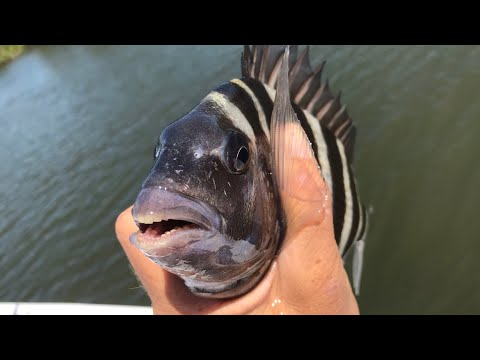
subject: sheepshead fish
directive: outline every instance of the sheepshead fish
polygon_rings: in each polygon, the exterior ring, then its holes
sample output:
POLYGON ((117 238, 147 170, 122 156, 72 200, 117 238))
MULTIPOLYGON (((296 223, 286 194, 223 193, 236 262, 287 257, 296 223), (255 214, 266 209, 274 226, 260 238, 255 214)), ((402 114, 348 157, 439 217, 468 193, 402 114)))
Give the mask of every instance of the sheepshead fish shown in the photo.
POLYGON ((320 80, 325 61, 313 70, 310 65, 308 47, 297 57, 297 46, 245 46, 241 59, 242 77, 225 83, 213 90, 191 111, 165 128, 159 138, 154 151, 154 165, 143 184, 132 211, 134 219, 140 230, 129 238, 137 248, 162 268, 182 278, 190 291, 199 296, 214 298, 229 298, 245 294, 258 284, 281 249, 287 226, 275 174, 281 164, 275 168, 277 146, 272 145, 274 134, 272 115, 279 114, 279 109, 292 109, 308 140, 332 199, 334 235, 341 254, 344 258, 350 248, 354 248, 353 267, 353 284, 358 293, 367 223, 367 214, 359 199, 352 166, 356 129, 340 100, 340 94, 333 97, 328 83, 320 80))

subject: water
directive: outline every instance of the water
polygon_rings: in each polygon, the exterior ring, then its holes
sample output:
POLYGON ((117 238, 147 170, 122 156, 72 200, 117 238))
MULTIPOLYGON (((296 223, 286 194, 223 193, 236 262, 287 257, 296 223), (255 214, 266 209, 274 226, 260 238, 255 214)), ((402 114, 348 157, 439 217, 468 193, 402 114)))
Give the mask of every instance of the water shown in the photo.
MULTIPOLYGON (((0 301, 65 301, 148 305, 149 301, 140 288, 115 237, 114 222, 118 213, 132 203, 152 163, 152 153, 156 137, 165 126, 188 111, 218 84, 239 75, 240 46, 44 46, 32 48, 22 57, 0 69, 0 301)), ((477 138, 480 133, 480 103, 477 98, 480 85, 480 47, 466 46, 315 46, 312 50, 312 64, 327 59, 326 73, 334 90, 343 90, 343 99, 359 129, 356 147, 355 168, 362 197, 373 209, 366 253, 360 307, 364 314, 451 314, 480 313, 480 238, 478 231, 480 168, 477 164, 480 147, 477 138)))

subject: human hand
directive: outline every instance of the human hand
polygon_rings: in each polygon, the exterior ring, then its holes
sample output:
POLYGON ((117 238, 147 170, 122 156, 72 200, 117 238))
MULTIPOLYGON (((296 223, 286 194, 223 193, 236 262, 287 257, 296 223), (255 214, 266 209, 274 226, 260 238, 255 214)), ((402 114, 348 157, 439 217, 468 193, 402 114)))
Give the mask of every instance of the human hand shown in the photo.
POLYGON ((294 235, 292 241, 305 244, 306 239, 326 237, 323 245, 305 247, 301 249, 285 248, 274 262, 270 270, 260 284, 248 294, 232 300, 216 300, 197 297, 188 290, 181 279, 163 270, 132 245, 129 240, 130 234, 138 230, 131 215, 131 206, 119 215, 116 224, 117 236, 136 274, 150 297, 154 314, 358 314, 358 307, 333 238, 333 229, 324 229, 306 228, 294 235))

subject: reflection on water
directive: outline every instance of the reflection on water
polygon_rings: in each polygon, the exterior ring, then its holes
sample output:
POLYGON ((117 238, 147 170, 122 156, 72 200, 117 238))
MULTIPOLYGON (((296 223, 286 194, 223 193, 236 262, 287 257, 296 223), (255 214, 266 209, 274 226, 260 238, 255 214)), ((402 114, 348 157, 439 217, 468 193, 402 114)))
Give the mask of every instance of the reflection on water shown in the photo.
MULTIPOLYGON (((132 304, 148 304, 148 299, 138 285, 114 236, 114 221, 119 212, 133 202, 141 184, 152 163, 152 150, 157 136, 164 126, 187 112, 218 84, 240 75, 239 46, 56 46, 33 48, 17 60, 0 69, 0 189, 2 198, 0 211, 0 301, 63 301, 132 304)), ((476 166, 479 149, 476 138, 480 131, 480 105, 477 94, 480 83, 480 47, 465 46, 315 46, 312 50, 313 63, 327 59, 326 72, 335 91, 343 89, 343 98, 359 130, 355 159, 355 168, 362 197, 373 209, 367 247, 360 305, 363 313, 480 313, 480 270, 477 216, 479 208, 480 167, 476 166)))

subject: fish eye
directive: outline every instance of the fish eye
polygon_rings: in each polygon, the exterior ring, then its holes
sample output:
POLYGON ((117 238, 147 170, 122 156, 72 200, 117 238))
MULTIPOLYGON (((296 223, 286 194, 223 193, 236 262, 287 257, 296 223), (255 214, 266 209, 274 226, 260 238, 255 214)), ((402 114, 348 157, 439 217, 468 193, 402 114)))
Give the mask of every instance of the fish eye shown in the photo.
POLYGON ((244 146, 242 146, 238 151, 238 152, 234 161, 234 166, 236 170, 237 171, 241 171, 246 165, 248 161, 249 157, 248 149, 244 146))
POLYGON ((239 174, 245 171, 248 167, 250 156, 249 152, 248 139, 244 135, 239 133, 235 131, 231 131, 227 136, 226 142, 224 148, 224 154, 223 163, 225 167, 230 173, 235 174, 239 174))

